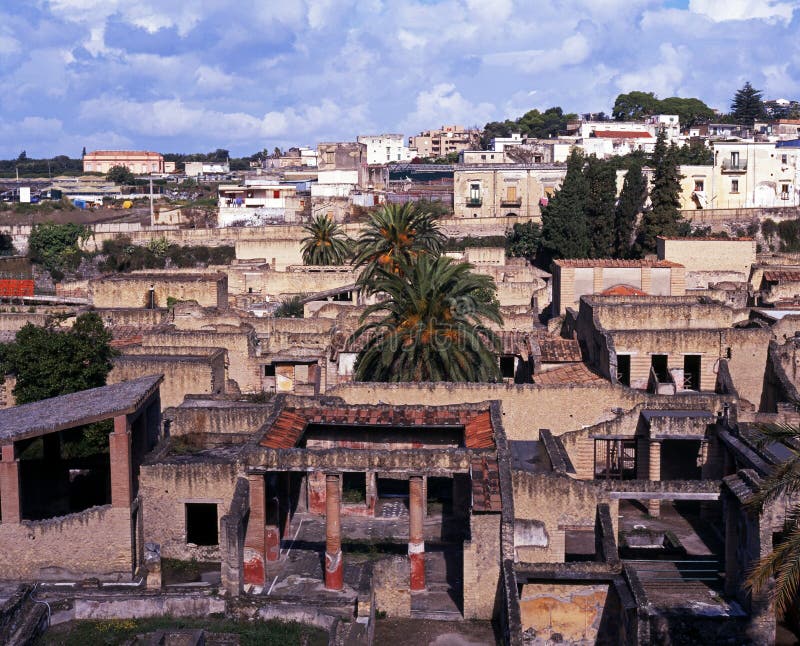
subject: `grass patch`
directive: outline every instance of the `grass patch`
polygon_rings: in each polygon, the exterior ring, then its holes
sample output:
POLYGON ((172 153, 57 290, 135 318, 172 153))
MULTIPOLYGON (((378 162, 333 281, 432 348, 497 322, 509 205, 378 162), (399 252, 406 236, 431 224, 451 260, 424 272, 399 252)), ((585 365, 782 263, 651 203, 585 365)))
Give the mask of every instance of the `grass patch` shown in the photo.
POLYGON ((92 620, 76 621, 54 626, 36 640, 35 644, 42 646, 63 646, 111 645, 127 643, 137 635, 149 633, 159 630, 202 629, 216 633, 229 633, 239 635, 241 646, 288 646, 294 644, 308 644, 308 646, 325 646, 328 642, 328 636, 325 631, 309 626, 293 622, 267 621, 237 621, 216 617, 208 617, 200 619, 187 618, 157 617, 153 618, 96 621, 92 620))

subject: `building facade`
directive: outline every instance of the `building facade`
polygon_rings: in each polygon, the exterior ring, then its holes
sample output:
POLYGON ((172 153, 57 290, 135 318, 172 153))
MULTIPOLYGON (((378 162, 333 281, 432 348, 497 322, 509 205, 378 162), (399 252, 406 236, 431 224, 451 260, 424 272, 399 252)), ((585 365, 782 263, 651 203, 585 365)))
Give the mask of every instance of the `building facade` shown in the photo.
POLYGON ((378 135, 365 135, 357 137, 357 142, 366 146, 367 164, 382 164, 394 162, 409 161, 411 158, 409 147, 405 146, 405 140, 403 134, 382 134, 378 135))
POLYGON ((129 169, 133 174, 165 173, 165 164, 163 156, 159 153, 147 151, 122 151, 100 150, 87 153, 83 158, 83 172, 90 172, 107 173, 112 167, 123 166, 129 169))
POLYGON ((409 137, 409 146, 412 157, 429 158, 444 157, 449 154, 477 148, 480 137, 480 130, 467 129, 459 125, 445 125, 436 130, 423 131, 419 135, 409 137))

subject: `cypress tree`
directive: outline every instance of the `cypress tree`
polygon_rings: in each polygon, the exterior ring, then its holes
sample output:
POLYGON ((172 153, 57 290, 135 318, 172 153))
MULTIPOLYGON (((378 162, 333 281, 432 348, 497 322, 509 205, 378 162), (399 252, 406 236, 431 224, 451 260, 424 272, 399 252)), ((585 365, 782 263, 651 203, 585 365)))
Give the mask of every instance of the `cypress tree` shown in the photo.
POLYGON ((656 237, 661 236, 677 236, 683 231, 683 221, 680 214, 680 176, 678 170, 678 150, 674 144, 667 146, 666 135, 663 129, 659 133, 653 157, 654 174, 650 197, 652 206, 644 212, 636 246, 637 253, 642 256, 649 253, 655 253, 657 246, 656 237))
POLYGON ((541 244, 543 253, 550 259, 563 258, 586 258, 590 256, 591 246, 585 210, 586 206, 587 184, 583 173, 584 157, 578 150, 573 150, 568 160, 566 175, 561 187, 542 211, 542 237, 541 244))
POLYGON ((614 254, 615 242, 615 211, 616 189, 616 172, 612 164, 596 158, 593 154, 589 159, 584 172, 587 186, 586 207, 585 211, 588 228, 590 233, 591 249, 591 255, 596 258, 608 258, 614 254))
POLYGON ((643 210, 647 195, 647 183, 642 171, 642 166, 638 163, 634 163, 627 172, 615 211, 615 253, 617 257, 625 258, 631 255, 634 232, 638 216, 643 210))

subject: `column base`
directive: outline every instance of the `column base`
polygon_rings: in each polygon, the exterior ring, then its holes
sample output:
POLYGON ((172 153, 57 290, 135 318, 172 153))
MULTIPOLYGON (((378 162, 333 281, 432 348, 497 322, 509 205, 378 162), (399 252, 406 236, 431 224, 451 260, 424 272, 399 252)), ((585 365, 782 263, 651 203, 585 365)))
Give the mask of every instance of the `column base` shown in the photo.
POLYGON ((408 548, 410 564, 410 587, 411 591, 422 591, 426 589, 425 564, 425 548, 424 541, 420 543, 410 543, 408 548))
POLYGON ((264 556, 255 549, 245 546, 244 551, 244 560, 243 564, 244 576, 244 583, 253 585, 263 587, 265 582, 265 573, 264 556))
POLYGON ((342 554, 341 550, 336 553, 332 554, 326 551, 325 556, 325 589, 332 590, 338 591, 343 589, 343 563, 342 554))
POLYGON ((657 500, 649 500, 647 504, 648 510, 649 515, 653 517, 660 517, 661 500, 655 499, 657 500))

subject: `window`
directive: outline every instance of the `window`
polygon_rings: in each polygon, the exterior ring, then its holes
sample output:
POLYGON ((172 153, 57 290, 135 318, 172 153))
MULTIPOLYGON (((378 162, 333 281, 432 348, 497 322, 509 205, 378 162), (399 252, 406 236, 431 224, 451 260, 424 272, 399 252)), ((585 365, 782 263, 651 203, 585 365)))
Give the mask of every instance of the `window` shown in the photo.
POLYGON ((218 545, 218 528, 217 505, 213 503, 186 503, 186 542, 201 546, 213 546, 218 545))
POLYGON ((503 379, 513 379, 515 375, 515 357, 511 355, 500 356, 500 367, 501 375, 503 379))
POLYGON ((731 193, 739 193, 739 180, 737 179, 732 179, 731 182, 731 193))
POLYGON ((325 163, 331 165, 335 164, 335 151, 326 151, 325 154, 325 163))
POLYGON ((280 190, 273 190, 273 198, 275 199, 279 199, 280 197, 280 190))
POLYGON ((781 163, 782 165, 786 165, 788 162, 788 155, 786 154, 782 154, 781 157, 781 163))
POLYGON ((275 365, 273 364, 266 364, 263 366, 264 370, 264 376, 267 377, 275 377, 275 365))
POLYGON ((700 192, 704 191, 704 180, 702 179, 695 179, 695 184, 694 191, 696 192, 700 192))
POLYGON ((481 160, 486 160, 486 155, 484 154, 481 155, 481 160))
POLYGON ((509 202, 515 202, 517 198, 517 186, 508 186, 506 189, 506 200, 509 202))
POLYGON ((785 183, 781 185, 781 192, 780 199, 784 200, 788 200, 789 198, 789 184, 785 183))
POLYGON ((617 379, 620 384, 630 387, 630 369, 631 359, 630 355, 618 354, 617 357, 617 379))
POLYGON ((480 183, 471 183, 470 188, 469 197, 470 201, 480 201, 480 183))
POLYGON ((739 152, 737 151, 733 151, 735 152, 731 152, 731 156, 730 163, 732 169, 738 169, 739 165, 739 152))
POLYGON ((595 479, 636 479, 636 440, 607 439, 595 439, 594 454, 595 470, 595 479))

